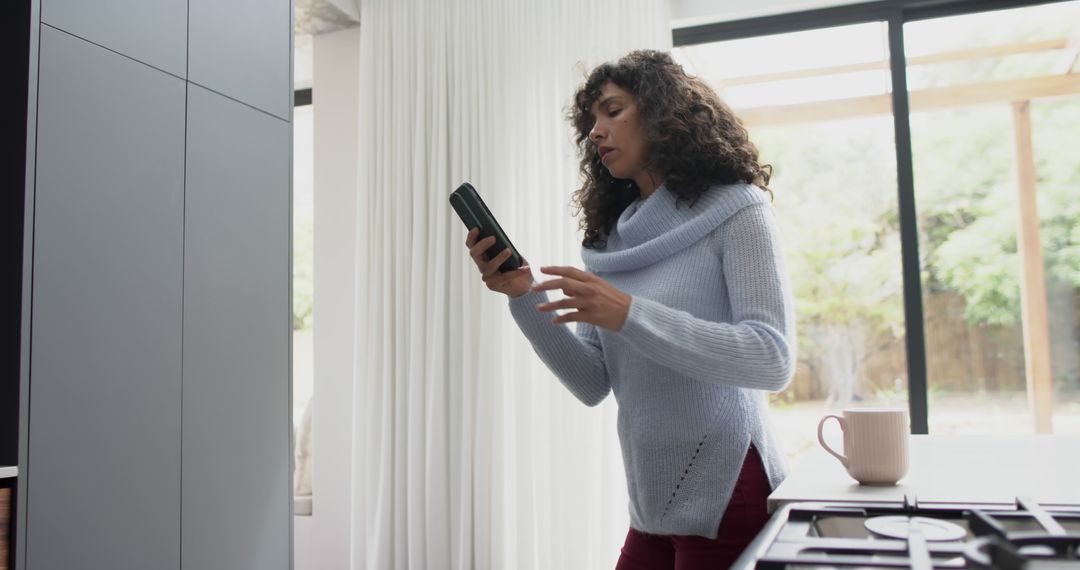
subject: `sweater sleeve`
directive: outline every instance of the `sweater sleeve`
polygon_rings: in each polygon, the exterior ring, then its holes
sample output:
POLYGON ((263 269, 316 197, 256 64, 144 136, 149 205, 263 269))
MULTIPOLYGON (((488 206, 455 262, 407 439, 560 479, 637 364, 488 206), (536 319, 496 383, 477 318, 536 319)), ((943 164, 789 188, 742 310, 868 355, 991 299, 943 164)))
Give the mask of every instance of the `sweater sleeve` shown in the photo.
POLYGON ((588 406, 595 406, 603 400, 611 390, 599 337, 593 325, 579 321, 576 334, 566 325, 555 325, 550 321, 555 316, 550 313, 541 313, 535 306, 548 301, 547 292, 530 292, 524 295, 508 300, 512 316, 541 359, 571 393, 588 406))
POLYGON ((772 211, 766 203, 744 208, 725 221, 716 231, 721 253, 722 269, 732 312, 732 322, 713 322, 638 296, 633 297, 627 319, 619 334, 641 354, 657 363, 683 374, 708 382, 778 392, 786 387, 794 374, 796 341, 793 300, 780 241, 772 211))

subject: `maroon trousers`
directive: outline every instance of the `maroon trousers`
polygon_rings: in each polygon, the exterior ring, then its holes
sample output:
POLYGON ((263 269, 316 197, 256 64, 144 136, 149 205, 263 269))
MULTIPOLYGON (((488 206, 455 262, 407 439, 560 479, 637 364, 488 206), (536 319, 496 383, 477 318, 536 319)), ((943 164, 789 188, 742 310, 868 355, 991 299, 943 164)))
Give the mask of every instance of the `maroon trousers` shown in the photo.
POLYGON ((615 570, 686 570, 725 569, 730 567, 769 519, 766 502, 771 488, 759 455, 752 445, 748 452, 728 506, 720 522, 717 539, 695 536, 669 535, 650 535, 630 528, 615 570))

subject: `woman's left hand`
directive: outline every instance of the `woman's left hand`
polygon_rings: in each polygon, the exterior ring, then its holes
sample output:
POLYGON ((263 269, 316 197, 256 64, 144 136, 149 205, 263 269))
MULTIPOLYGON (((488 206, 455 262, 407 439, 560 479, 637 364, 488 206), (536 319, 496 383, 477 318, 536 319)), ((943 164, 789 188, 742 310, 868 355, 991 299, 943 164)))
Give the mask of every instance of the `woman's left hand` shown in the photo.
POLYGON ((553 319, 554 325, 577 321, 585 322, 617 332, 623 327, 629 311, 632 297, 616 288, 596 275, 571 267, 541 267, 541 273, 561 276, 538 284, 531 289, 535 291, 560 289, 569 298, 537 305, 538 311, 547 312, 562 309, 577 309, 553 319))

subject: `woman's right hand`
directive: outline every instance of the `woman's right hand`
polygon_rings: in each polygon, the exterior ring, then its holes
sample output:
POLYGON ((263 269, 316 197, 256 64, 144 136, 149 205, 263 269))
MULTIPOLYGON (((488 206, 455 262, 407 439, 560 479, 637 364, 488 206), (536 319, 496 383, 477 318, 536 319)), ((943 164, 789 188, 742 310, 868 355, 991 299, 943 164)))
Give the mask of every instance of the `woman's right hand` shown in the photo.
POLYGON ((510 257, 511 249, 507 248, 489 260, 485 253, 495 242, 495 238, 490 236, 481 240, 477 241, 479 230, 475 228, 469 231, 466 241, 470 256, 480 270, 484 282, 490 290, 505 294, 511 297, 518 297, 528 292, 533 282, 531 270, 526 261, 522 258, 522 266, 517 269, 504 273, 500 273, 498 268, 510 257))

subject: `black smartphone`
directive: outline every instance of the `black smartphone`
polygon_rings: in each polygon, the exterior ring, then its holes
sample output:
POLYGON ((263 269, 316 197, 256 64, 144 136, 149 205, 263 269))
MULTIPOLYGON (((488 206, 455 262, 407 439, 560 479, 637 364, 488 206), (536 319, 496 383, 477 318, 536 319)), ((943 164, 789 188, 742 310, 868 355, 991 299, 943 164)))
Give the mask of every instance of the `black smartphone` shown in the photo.
POLYGON ((449 202, 468 229, 479 228, 478 240, 491 236, 495 236, 495 243, 485 251, 489 260, 507 248, 511 249, 511 255, 498 269, 503 273, 520 268, 523 262, 522 257, 510 241, 473 186, 466 181, 450 194, 449 202))

